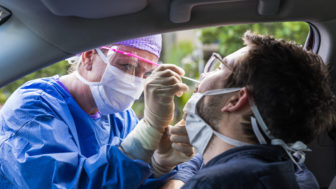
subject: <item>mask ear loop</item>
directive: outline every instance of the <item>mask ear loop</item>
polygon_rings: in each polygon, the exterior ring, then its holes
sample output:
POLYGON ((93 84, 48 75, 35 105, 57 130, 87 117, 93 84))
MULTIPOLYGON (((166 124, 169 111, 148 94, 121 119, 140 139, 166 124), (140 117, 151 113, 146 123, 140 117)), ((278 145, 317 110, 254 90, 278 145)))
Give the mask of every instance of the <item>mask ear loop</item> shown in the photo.
POLYGON ((217 89, 206 91, 203 93, 201 93, 205 96, 210 96, 224 94, 229 93, 236 92, 242 89, 243 88, 228 88, 224 89, 217 89))
POLYGON ((79 59, 79 60, 76 61, 78 61, 76 66, 76 71, 74 72, 76 77, 83 83, 90 86, 95 86, 100 85, 100 82, 92 82, 88 81, 82 76, 80 74, 78 70, 79 70, 79 67, 81 63, 81 61, 80 61, 82 57, 82 54, 79 59))
POLYGON ((265 139, 260 131, 258 127, 257 122, 255 118, 251 116, 251 122, 253 131, 255 134, 260 144, 267 144, 266 140, 265 139))
MULTIPOLYGON (((252 121, 255 117, 251 117, 252 125, 252 127, 258 127, 258 125, 259 125, 266 136, 271 140, 271 144, 274 145, 279 145, 285 150, 289 157, 292 161, 298 168, 299 170, 303 170, 302 169, 299 165, 299 163, 303 163, 305 159, 305 155, 304 151, 311 151, 304 143, 300 141, 296 141, 295 143, 291 144, 287 144, 281 139, 276 138, 272 136, 268 128, 262 118, 258 109, 252 99, 249 99, 250 106, 253 113, 256 117, 256 120, 259 124, 255 124, 257 123, 252 121), (299 160, 297 162, 293 157, 292 153, 296 154, 297 155, 299 160)), ((261 138, 263 138, 258 128, 256 133, 254 128, 253 129, 253 130, 259 141, 259 143, 261 139, 261 142, 267 142, 262 140, 261 138)))
POLYGON ((207 126, 211 128, 214 134, 226 143, 227 143, 233 146, 246 146, 253 145, 248 143, 242 142, 240 141, 226 136, 221 134, 220 133, 216 131, 207 124, 207 126))
POLYGON ((109 64, 109 63, 106 57, 99 48, 97 48, 95 49, 98 54, 105 64, 106 63, 108 66, 109 64))

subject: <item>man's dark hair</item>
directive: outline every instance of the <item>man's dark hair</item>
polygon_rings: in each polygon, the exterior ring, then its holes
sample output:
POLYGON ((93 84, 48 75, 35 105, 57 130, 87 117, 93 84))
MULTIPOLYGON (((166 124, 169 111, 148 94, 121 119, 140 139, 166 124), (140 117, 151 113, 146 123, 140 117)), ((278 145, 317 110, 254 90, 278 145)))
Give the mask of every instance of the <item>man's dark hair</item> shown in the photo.
MULTIPOLYGON (((275 137, 283 139, 286 143, 291 143, 299 140, 306 143, 311 141, 322 131, 332 126, 335 122, 335 115, 333 107, 334 101, 334 97, 329 84, 327 69, 322 60, 319 56, 306 50, 292 42, 288 42, 284 40, 277 40, 270 36, 263 36, 254 34, 250 32, 246 32, 243 38, 244 42, 249 48, 248 52, 234 64, 233 71, 224 87, 241 87, 246 86, 249 93, 249 97, 252 97, 270 131, 275 137)), ((244 126, 245 131, 248 136, 254 136, 249 123, 248 126, 244 126)))

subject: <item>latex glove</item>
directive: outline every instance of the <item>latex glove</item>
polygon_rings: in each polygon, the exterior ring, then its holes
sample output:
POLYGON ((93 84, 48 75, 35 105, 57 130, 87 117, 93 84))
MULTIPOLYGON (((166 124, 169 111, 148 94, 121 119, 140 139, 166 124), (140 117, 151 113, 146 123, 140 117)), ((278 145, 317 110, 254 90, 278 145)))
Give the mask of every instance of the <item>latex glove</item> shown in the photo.
POLYGON ((162 132, 166 129, 173 118, 174 108, 174 96, 179 95, 188 90, 188 86, 182 83, 181 77, 184 73, 183 69, 171 64, 164 64, 166 65, 161 65, 153 71, 151 75, 146 80, 145 88, 144 92, 145 102, 144 119, 148 124, 162 132))
POLYGON ((187 161, 194 156, 194 150, 191 144, 190 144, 188 136, 186 131, 184 119, 174 126, 169 126, 168 130, 163 135, 160 142, 158 149, 155 151, 151 161, 154 174, 155 177, 159 177, 171 171, 174 167, 180 163, 187 161))
POLYGON ((145 90, 145 108, 144 117, 135 128, 124 140, 120 145, 120 149, 129 157, 133 159, 139 159, 148 162, 150 161, 154 151, 158 147, 163 133, 173 118, 174 104, 174 96, 189 89, 187 86, 181 82, 180 74, 181 75, 185 74, 183 70, 174 65, 161 65, 152 72, 151 76, 146 79, 145 90))

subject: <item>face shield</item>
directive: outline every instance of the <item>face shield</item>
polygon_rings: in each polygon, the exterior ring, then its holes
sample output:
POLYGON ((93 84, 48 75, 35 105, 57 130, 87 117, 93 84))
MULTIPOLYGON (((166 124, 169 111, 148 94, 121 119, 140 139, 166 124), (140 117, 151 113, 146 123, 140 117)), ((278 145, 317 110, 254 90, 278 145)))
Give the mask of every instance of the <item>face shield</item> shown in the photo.
POLYGON ((122 49, 117 46, 107 47, 108 46, 104 46, 100 48, 103 53, 105 56, 107 62, 112 66, 129 75, 130 76, 134 76, 140 78, 147 78, 151 73, 154 68, 158 66, 158 64, 152 60, 141 57, 141 55, 138 51, 134 50, 127 50, 127 51, 122 49))

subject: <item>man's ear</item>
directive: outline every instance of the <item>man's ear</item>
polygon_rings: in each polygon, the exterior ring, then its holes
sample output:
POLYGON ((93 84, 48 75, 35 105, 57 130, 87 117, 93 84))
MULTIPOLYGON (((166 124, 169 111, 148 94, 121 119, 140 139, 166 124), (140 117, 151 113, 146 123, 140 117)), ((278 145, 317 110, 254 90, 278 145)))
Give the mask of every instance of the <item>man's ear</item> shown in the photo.
POLYGON ((83 52, 81 58, 82 56, 82 60, 83 68, 87 71, 91 71, 92 69, 93 60, 95 52, 95 50, 94 49, 87 51, 83 52))
POLYGON ((239 110, 245 106, 247 103, 248 105, 248 100, 249 96, 246 87, 243 87, 238 93, 233 95, 228 101, 228 103, 220 110, 223 112, 233 112, 239 110))

